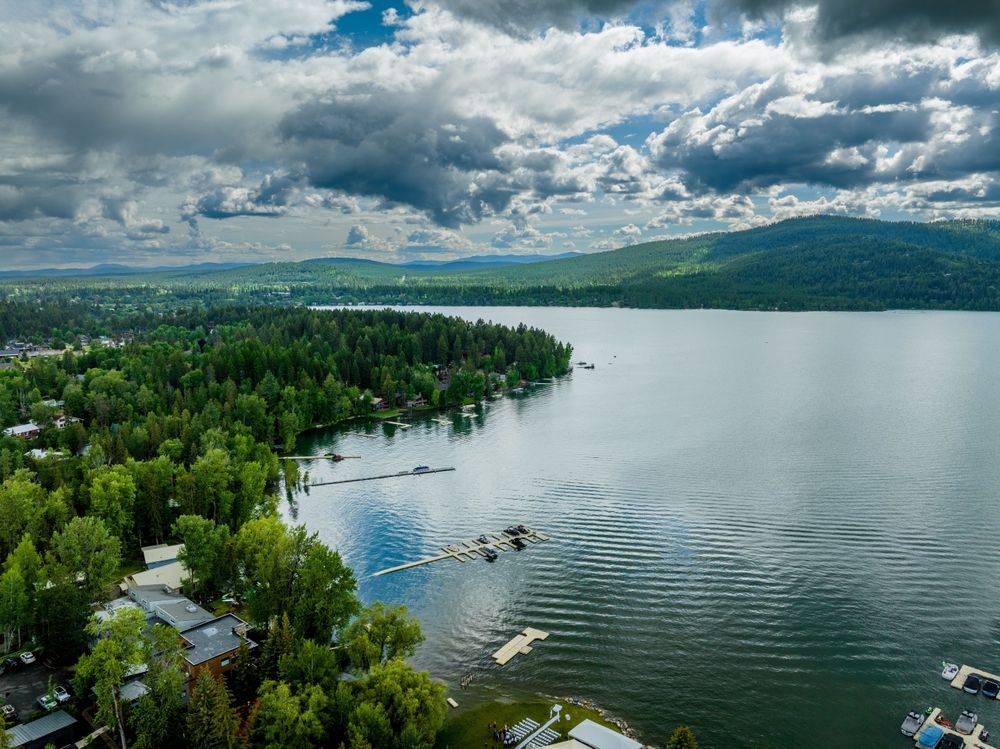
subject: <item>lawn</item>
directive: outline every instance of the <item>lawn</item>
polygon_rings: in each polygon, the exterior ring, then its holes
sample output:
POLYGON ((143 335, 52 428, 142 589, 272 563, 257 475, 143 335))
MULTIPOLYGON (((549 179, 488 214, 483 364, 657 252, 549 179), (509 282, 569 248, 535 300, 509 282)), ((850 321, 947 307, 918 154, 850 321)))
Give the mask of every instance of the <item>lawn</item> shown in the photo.
MULTIPOLYGON (((481 749, 485 746, 491 749, 499 744, 493 738, 490 723, 512 726, 525 718, 530 718, 542 725, 548 720, 551 708, 555 701, 538 698, 520 701, 491 701, 465 709, 451 710, 448 719, 437 740, 436 749, 481 749)), ((551 729, 561 731, 564 739, 566 732, 586 718, 607 726, 615 728, 596 712, 573 705, 563 704, 563 719, 551 729), (564 720, 567 713, 571 716, 571 721, 564 720)))

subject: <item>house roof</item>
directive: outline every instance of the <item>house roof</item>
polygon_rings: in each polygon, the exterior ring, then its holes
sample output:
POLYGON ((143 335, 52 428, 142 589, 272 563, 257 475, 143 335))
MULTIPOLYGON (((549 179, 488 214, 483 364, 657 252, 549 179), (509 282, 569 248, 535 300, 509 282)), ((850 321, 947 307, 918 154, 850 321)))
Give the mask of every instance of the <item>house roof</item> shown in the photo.
MULTIPOLYGON (((247 626, 246 622, 232 614, 227 614, 182 631, 181 636, 188 645, 184 651, 184 657, 192 665, 197 665, 237 649, 243 639, 236 631, 247 626)), ((252 649, 257 645, 251 641, 246 639, 248 647, 252 649)))
POLYGON ((642 743, 629 738, 618 732, 600 725, 587 718, 568 732, 569 737, 578 741, 593 749, 642 749, 642 743))
POLYGON ((180 562, 175 561, 152 569, 135 573, 125 578, 130 587, 167 586, 175 590, 181 588, 188 572, 180 562))
POLYGON ((5 434, 12 436, 16 436, 29 433, 35 431, 39 431, 40 429, 34 422, 28 422, 28 423, 17 425, 4 429, 5 434))
POLYGON ((591 749, 587 745, 580 742, 575 739, 569 739, 569 740, 549 745, 547 749, 591 749))
POLYGON ((176 560, 179 552, 183 547, 183 544, 175 544, 171 545, 165 544, 158 544, 141 548, 147 567, 159 563, 176 560))
POLYGON ((187 598, 183 596, 165 589, 161 586, 131 586, 129 590, 129 597, 151 614, 179 630, 183 630, 213 619, 213 615, 187 598))
POLYGON ((9 745, 12 749, 41 740, 56 732, 72 726, 77 723, 76 719, 62 710, 56 710, 34 721, 16 726, 6 731, 9 745))

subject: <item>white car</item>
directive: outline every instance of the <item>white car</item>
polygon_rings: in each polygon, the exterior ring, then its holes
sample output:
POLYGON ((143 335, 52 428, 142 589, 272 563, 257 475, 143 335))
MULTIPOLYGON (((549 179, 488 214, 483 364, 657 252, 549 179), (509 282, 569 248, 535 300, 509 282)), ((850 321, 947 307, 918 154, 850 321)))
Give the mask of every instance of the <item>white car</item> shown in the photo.
POLYGON ((29 651, 26 651, 20 654, 20 659, 24 665, 29 665, 35 662, 36 658, 33 653, 29 651))
POLYGON ((38 703, 44 710, 49 711, 54 710, 58 704, 56 698, 47 693, 36 698, 38 703))
POLYGON ((58 703, 61 704, 68 702, 70 698, 70 692, 62 685, 56 685, 53 689, 53 694, 58 703))

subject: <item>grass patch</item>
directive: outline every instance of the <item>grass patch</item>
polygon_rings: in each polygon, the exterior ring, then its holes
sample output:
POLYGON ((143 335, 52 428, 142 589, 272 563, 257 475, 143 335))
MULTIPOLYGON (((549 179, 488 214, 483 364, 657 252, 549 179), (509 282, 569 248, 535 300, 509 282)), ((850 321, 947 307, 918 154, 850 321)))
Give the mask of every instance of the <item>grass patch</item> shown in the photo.
MULTIPOLYGON (((438 736, 435 749, 482 749, 484 743, 491 748, 499 743, 493 739, 490 723, 512 726, 528 717, 541 725, 548 720, 551 708, 557 701, 538 698, 526 700, 510 701, 497 700, 479 704, 466 709, 450 710, 449 717, 438 736)), ((566 738, 566 733, 585 719, 589 719, 602 725, 616 728, 594 711, 574 705, 563 704, 563 719, 567 713, 572 717, 568 722, 564 719, 551 727, 566 738)))

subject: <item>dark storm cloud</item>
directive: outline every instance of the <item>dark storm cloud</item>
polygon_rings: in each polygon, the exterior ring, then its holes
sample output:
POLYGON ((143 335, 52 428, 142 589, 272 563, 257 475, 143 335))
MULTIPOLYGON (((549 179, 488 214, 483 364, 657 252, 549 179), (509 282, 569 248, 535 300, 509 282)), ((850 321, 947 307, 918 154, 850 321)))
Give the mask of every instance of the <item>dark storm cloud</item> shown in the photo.
POLYGON ((388 205, 408 205, 427 213, 438 224, 452 227, 476 222, 507 207, 515 192, 495 151, 509 140, 490 118, 458 116, 426 97, 380 93, 364 97, 346 97, 330 102, 309 103, 287 115, 280 128, 292 152, 305 163, 309 181, 312 186, 379 198, 388 205))
MULTIPOLYGON (((817 5, 818 11, 815 32, 819 38, 829 41, 862 35, 902 38, 913 41, 931 40, 950 33, 976 33, 988 44, 1000 43, 1000 0, 819 0, 813 3, 796 0, 708 0, 709 15, 725 20, 734 14, 743 13, 756 18, 775 17, 796 6, 817 5)), ((531 0, 437 0, 440 4, 455 13, 505 30, 534 30, 554 25, 564 28, 575 28, 588 18, 608 20, 625 16, 638 11, 647 16, 656 9, 662 14, 681 3, 676 0, 654 2, 634 0, 550 0, 546 2, 531 0)))
POLYGON ((684 114, 662 132, 648 141, 652 155, 659 168, 684 172, 686 185, 695 190, 721 192, 753 190, 789 182, 849 188, 906 177, 921 153, 925 154, 918 169, 936 176, 958 176, 982 168, 968 159, 969 148, 975 150, 983 140, 978 130, 960 148, 936 148, 935 139, 940 133, 934 117, 952 111, 946 102, 936 109, 921 105, 924 98, 936 90, 938 80, 932 75, 913 74, 909 79, 896 79, 897 88, 887 103, 882 102, 881 77, 876 73, 816 79, 811 91, 797 91, 781 77, 747 89, 705 113, 695 110, 684 114), (887 151, 911 148, 913 155, 893 166, 886 166, 887 151))
POLYGON ((189 203, 185 205, 182 216, 186 221, 198 216, 213 219, 224 219, 242 216, 277 217, 286 213, 299 180, 286 175, 266 175, 258 187, 252 188, 225 186, 217 188, 197 199, 193 205, 189 203))
POLYGON ((438 0, 438 4, 463 17, 470 18, 507 31, 520 31, 555 26, 566 28, 579 26, 580 20, 589 17, 606 19, 626 14, 639 3, 634 0, 550 0, 543 2, 536 0, 438 0))
MULTIPOLYGON (((858 35, 875 35, 887 37, 897 37, 913 41, 933 40, 949 33, 975 33, 986 43, 993 44, 1000 42, 1000 0, 819 0, 815 30, 820 39, 835 40, 858 35)), ((758 17, 781 12, 798 5, 811 5, 795 0, 725 0, 718 7, 723 8, 730 7, 758 17)))

